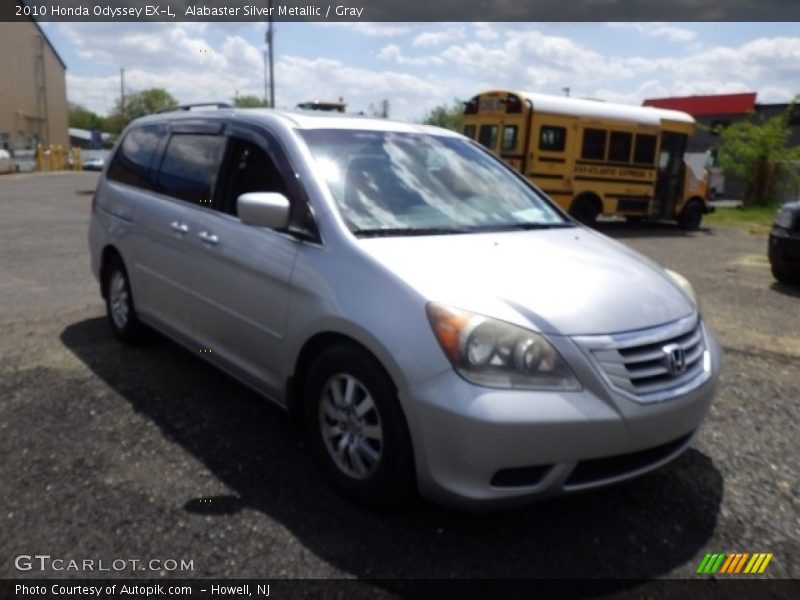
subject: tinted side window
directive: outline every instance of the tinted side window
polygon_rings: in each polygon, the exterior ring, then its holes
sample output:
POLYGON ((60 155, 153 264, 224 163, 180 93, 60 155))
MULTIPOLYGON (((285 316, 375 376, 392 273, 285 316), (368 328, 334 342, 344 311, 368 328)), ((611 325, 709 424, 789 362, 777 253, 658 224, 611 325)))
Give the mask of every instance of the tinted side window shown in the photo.
POLYGON ((539 149, 547 151, 562 151, 565 149, 566 131, 565 127, 545 126, 541 126, 540 135, 539 149))
POLYGON ((252 143, 231 137, 230 170, 226 172, 228 180, 221 207, 222 211, 237 216, 237 200, 240 195, 252 192, 278 192, 290 198, 288 187, 275 164, 263 149, 252 143))
POLYGON ((481 125, 479 132, 479 143, 491 150, 494 150, 496 146, 498 134, 498 125, 481 125))
POLYGON ((655 159, 656 137, 657 136, 641 134, 637 134, 636 136, 634 152, 634 158, 633 162, 639 164, 645 164, 652 165, 655 159))
POLYGON ((582 152, 582 158, 592 160, 603 160, 605 155, 606 131, 597 129, 587 129, 584 132, 582 152))
POLYGON ((630 162, 632 142, 632 134, 621 132, 612 132, 610 137, 609 156, 609 160, 615 162, 630 162))
POLYGON ((502 144, 501 151, 513 151, 516 149, 517 141, 517 133, 518 127, 513 125, 511 126, 504 126, 502 140, 502 144))
POLYGON ((108 171, 108 178, 126 184, 145 189, 153 189, 153 172, 156 153, 164 134, 164 127, 156 125, 133 128, 127 133, 115 155, 108 171))
POLYGON ((158 176, 158 187, 160 192, 194 204, 210 206, 214 184, 221 161, 224 138, 216 135, 174 134, 168 143, 158 176))

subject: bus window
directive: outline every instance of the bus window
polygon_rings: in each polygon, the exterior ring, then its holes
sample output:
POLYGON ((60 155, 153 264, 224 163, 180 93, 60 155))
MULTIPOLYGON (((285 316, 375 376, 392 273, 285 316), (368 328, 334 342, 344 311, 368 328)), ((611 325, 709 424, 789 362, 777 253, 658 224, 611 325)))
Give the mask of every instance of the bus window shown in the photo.
POLYGON ((496 146, 498 133, 498 125, 480 125, 478 142, 491 150, 494 150, 496 146))
POLYGON ((609 161, 630 163, 632 142, 632 134, 621 132, 611 132, 609 151, 609 161))
POLYGON ((476 131, 476 126, 474 125, 465 125, 463 131, 464 135, 474 140, 476 131))
POLYGON ((651 135, 637 134, 636 138, 633 163, 652 165, 655 158, 656 136, 651 135))
POLYGON ((603 160, 605 156, 606 130, 593 129, 587 128, 584 132, 582 151, 581 158, 591 160, 603 160))
POLYGON ((565 148, 566 128, 562 127, 548 126, 542 126, 540 132, 539 149, 547 151, 563 151, 565 148))
POLYGON ((513 151, 516 149, 517 141, 517 132, 518 128, 514 125, 506 125, 503 129, 502 144, 501 151, 513 151))

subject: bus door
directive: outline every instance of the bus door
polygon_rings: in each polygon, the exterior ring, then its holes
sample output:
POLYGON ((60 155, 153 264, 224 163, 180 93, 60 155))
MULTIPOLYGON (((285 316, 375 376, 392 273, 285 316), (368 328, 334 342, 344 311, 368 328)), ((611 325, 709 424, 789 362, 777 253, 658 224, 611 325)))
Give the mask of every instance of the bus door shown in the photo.
POLYGON ((685 134, 669 132, 663 132, 661 138, 661 147, 658 159, 658 173, 656 187, 657 216, 661 218, 673 218, 675 205, 679 202, 682 193, 685 167, 683 159, 689 137, 685 134))

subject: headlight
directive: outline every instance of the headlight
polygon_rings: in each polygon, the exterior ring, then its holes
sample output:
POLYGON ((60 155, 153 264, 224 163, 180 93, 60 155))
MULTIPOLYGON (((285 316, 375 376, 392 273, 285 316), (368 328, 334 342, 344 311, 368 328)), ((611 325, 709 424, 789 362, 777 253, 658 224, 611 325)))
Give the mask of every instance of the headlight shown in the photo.
POLYGON ((782 228, 791 229, 793 220, 793 214, 791 210, 784 208, 779 210, 777 216, 775 220, 775 225, 782 227, 782 228))
POLYGON ((682 275, 669 269, 665 269, 666 272, 670 277, 686 294, 699 312, 700 309, 697 297, 690 282, 682 275))
POLYGON ((582 389, 566 362, 543 336, 523 328, 498 320, 429 302, 426 309, 435 336, 445 354, 457 372, 467 380, 480 386, 514 389, 528 389, 572 391, 582 389))

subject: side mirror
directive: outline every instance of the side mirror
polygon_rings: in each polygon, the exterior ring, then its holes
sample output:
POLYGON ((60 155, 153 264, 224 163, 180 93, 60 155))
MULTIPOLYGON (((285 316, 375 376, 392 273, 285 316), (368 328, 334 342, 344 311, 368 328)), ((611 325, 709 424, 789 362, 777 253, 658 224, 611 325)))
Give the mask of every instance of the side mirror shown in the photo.
POLYGON ((240 220, 246 224, 279 230, 284 229, 288 226, 289 221, 290 205, 289 201, 283 194, 270 192, 253 192, 240 195, 237 199, 237 210, 240 220))

